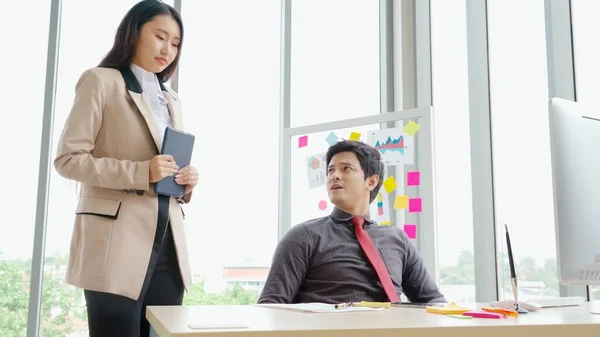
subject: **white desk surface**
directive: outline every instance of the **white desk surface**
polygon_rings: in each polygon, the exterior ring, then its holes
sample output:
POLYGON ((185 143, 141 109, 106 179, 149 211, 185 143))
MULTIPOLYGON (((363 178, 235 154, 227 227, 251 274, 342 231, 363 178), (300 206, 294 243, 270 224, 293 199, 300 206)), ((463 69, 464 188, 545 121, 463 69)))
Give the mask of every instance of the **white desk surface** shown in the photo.
MULTIPOLYGON (((600 315, 590 314, 590 303, 580 306, 553 308, 544 308, 539 311, 521 315, 517 318, 493 319, 459 319, 437 314, 431 314, 420 308, 399 308, 395 307, 379 311, 334 313, 312 313, 251 305, 241 306, 165 306, 147 307, 147 318, 158 336, 163 337, 322 337, 395 337, 399 336, 408 337, 416 336, 421 337, 501 337, 512 336, 577 337, 600 336, 600 315), (187 326, 191 324, 243 324, 248 328, 228 329, 209 329, 193 330, 187 326)), ((471 309, 481 305, 463 305, 471 309)))

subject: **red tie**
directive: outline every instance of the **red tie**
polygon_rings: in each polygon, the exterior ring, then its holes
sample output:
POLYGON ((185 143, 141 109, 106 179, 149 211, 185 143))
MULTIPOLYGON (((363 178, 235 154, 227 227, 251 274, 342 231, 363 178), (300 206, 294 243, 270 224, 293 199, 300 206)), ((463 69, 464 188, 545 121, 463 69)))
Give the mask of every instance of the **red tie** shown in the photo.
POLYGON ((377 251, 369 235, 363 228, 363 226, 365 219, 361 217, 353 217, 351 221, 355 228, 355 233, 360 245, 374 268, 389 299, 392 303, 400 301, 395 288, 392 282, 392 280, 384 263, 377 251))

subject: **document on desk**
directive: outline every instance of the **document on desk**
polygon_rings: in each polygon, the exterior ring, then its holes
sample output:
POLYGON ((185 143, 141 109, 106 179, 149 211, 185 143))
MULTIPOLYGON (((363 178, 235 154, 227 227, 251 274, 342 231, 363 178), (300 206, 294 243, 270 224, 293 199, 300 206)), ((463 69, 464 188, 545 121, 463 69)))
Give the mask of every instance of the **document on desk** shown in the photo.
POLYGON ((458 305, 454 302, 452 302, 445 306, 426 306, 426 312, 431 313, 449 315, 453 315, 462 314, 466 312, 470 311, 470 309, 462 307, 458 305))
POLYGON ((334 304, 318 303, 299 303, 297 304, 257 304, 257 306, 272 308, 292 310, 315 313, 342 313, 346 312, 369 311, 377 311, 385 308, 358 307, 352 307, 352 306, 341 308, 336 309, 334 304))

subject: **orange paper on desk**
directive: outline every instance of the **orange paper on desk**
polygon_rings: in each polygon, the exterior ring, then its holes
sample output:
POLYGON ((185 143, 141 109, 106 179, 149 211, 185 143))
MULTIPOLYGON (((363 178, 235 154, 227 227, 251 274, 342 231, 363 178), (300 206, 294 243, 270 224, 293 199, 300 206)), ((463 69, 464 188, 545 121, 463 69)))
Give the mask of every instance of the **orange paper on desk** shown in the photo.
POLYGON ((462 313, 470 311, 470 309, 468 309, 461 307, 454 302, 452 302, 447 305, 443 307, 439 306, 426 306, 426 312, 440 314, 451 315, 462 314, 462 313))
POLYGON ((518 317, 519 315, 517 311, 511 309, 507 309, 491 307, 482 307, 481 310, 484 311, 488 312, 499 313, 507 316, 514 317, 518 317))

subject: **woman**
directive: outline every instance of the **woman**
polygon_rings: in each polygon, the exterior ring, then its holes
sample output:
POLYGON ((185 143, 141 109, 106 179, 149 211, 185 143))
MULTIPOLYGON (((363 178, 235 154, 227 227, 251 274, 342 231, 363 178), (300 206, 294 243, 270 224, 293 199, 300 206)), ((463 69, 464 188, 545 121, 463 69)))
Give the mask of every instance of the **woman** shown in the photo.
POLYGON ((172 75, 178 64, 183 38, 183 28, 180 16, 173 8, 157 0, 144 0, 132 7, 119 25, 113 47, 98 67, 85 71, 77 83, 74 104, 62 132, 54 165, 60 175, 81 183, 80 199, 77 207, 67 272, 67 283, 84 289, 87 308, 90 336, 149 336, 149 326, 144 314, 146 305, 181 305, 184 291, 191 281, 183 223, 183 213, 179 203, 188 203, 199 178, 196 170, 190 166, 179 168, 170 156, 158 154, 161 147, 164 131, 167 126, 182 129, 181 107, 177 94, 162 84, 172 75), (153 191, 153 183, 173 174, 178 184, 186 185, 185 197, 177 199, 166 196, 157 196, 153 191))

